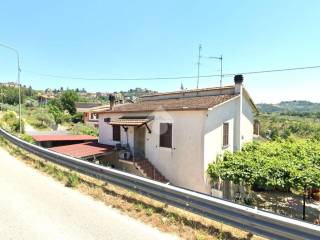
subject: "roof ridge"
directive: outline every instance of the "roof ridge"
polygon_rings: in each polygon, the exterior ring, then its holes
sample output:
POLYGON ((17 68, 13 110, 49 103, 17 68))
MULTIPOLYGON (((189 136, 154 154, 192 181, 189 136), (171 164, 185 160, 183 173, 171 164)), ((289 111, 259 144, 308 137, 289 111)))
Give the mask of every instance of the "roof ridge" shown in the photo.
POLYGON ((220 90, 234 88, 234 85, 226 85, 228 86, 218 87, 210 87, 206 88, 192 89, 181 90, 168 92, 156 93, 148 94, 140 96, 139 98, 149 97, 154 96, 168 95, 172 94, 196 92, 207 91, 216 90, 220 90))

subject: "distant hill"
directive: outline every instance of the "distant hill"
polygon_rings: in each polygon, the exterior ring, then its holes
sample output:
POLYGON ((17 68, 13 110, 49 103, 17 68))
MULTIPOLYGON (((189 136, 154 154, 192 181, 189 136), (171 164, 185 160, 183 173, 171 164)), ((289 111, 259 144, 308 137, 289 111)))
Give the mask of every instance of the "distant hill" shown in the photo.
POLYGON ((316 112, 320 112, 320 103, 315 103, 307 101, 283 101, 277 104, 266 104, 268 103, 257 104, 258 109, 262 112, 269 113, 277 113, 296 112, 301 113, 316 112))
POLYGON ((144 88, 136 88, 134 89, 130 89, 127 91, 120 91, 120 92, 123 96, 125 100, 129 100, 134 101, 139 97, 143 95, 152 94, 152 93, 156 93, 156 91, 151 90, 144 88))

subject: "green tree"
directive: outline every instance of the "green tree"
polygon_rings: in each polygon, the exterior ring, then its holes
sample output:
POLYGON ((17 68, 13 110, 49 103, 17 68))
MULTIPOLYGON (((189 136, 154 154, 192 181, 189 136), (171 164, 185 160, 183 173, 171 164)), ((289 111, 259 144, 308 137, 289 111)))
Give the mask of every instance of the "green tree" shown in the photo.
POLYGON ((78 102, 79 97, 77 93, 75 91, 71 90, 68 90, 63 92, 60 98, 61 104, 63 109, 68 111, 71 115, 74 115, 76 113, 76 109, 75 104, 77 100, 78 102))
POLYGON ((227 152, 216 162, 209 165, 207 172, 210 177, 212 182, 216 182, 219 179, 231 181, 237 184, 242 184, 250 188, 262 190, 276 190, 287 191, 294 190, 300 192, 304 197, 304 206, 303 219, 305 219, 305 196, 307 191, 312 188, 316 188, 320 187, 320 143, 313 140, 289 138, 285 140, 279 138, 275 141, 260 142, 256 142, 245 145, 241 152, 232 153, 227 152))
POLYGON ((49 113, 52 114, 53 117, 56 124, 61 124, 63 121, 64 117, 64 113, 57 105, 53 104, 49 105, 49 113))

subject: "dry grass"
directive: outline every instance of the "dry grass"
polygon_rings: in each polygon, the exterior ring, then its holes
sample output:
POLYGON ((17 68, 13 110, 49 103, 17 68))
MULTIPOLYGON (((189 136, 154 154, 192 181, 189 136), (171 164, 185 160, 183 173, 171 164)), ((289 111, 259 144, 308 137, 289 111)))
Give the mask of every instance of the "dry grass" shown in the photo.
POLYGON ((181 238, 190 240, 219 239, 234 239, 238 240, 245 239, 263 239, 251 234, 224 224, 214 221, 162 203, 136 193, 108 183, 80 174, 72 172, 66 168, 56 165, 24 151, 14 146, 7 141, 1 138, 0 144, 17 158, 22 160, 29 165, 52 177, 67 186, 72 187, 94 198, 103 202, 107 205, 113 207, 130 216, 154 227, 164 232, 176 234, 181 238))

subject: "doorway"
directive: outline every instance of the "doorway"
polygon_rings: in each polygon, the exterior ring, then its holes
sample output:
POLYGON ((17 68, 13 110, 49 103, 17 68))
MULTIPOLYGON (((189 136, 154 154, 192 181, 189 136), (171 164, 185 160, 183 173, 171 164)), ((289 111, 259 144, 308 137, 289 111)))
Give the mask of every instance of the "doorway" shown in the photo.
POLYGON ((134 154, 135 158, 139 158, 144 159, 145 157, 145 140, 146 128, 143 126, 139 127, 135 127, 134 130, 134 154))

